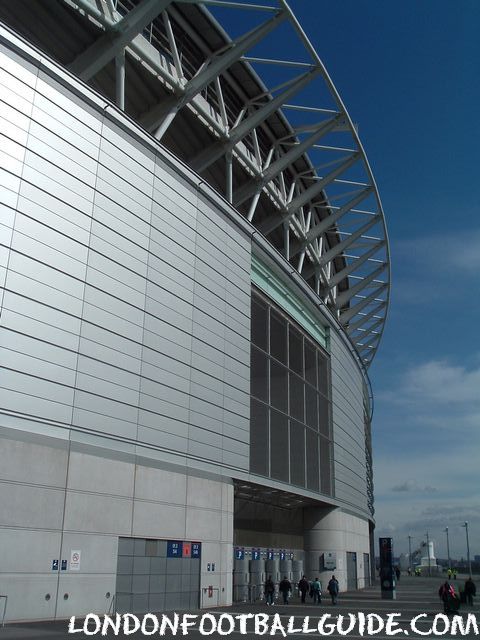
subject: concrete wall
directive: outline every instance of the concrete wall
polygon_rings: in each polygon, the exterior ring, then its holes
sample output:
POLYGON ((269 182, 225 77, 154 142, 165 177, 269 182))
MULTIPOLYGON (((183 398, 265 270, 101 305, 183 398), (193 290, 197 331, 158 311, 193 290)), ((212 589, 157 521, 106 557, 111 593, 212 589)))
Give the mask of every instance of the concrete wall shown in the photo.
POLYGON ((108 611, 116 585, 118 536, 202 542, 200 591, 212 585, 222 604, 231 602, 232 544, 233 534, 233 484, 193 474, 139 464, 125 456, 109 457, 88 447, 44 437, 41 441, 31 434, 4 431, 0 434, 0 502, 2 506, 0 534, 0 592, 8 594, 7 620, 52 618, 108 611), (71 555, 74 550, 81 550, 80 570, 71 569, 71 555), (59 570, 52 570, 52 560, 59 560, 59 570), (61 559, 67 560, 67 570, 61 571, 61 559), (207 566, 215 562, 215 572, 207 572, 207 566))

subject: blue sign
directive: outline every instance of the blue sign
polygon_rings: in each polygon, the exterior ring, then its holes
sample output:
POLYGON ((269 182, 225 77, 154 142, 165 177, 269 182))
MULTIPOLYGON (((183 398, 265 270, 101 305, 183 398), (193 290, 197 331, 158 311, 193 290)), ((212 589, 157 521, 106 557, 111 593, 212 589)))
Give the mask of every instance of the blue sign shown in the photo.
POLYGON ((270 549, 268 550, 267 551, 267 560, 273 560, 274 558, 274 551, 270 549))
POLYGON ((52 559, 52 571, 58 571, 59 564, 59 560, 58 559, 54 559, 53 561, 52 559))
POLYGON ((260 558, 260 549, 252 549, 252 560, 259 560, 260 558))
POLYGON ((244 548, 236 548, 235 551, 235 559, 242 560, 243 560, 245 556, 245 552, 244 548))
POLYGON ((61 569, 62 571, 66 571, 67 569, 67 561, 66 559, 62 559, 61 564, 61 569))
POLYGON ((183 553, 183 543, 179 541, 167 541, 167 558, 181 558, 183 553))
POLYGON ((191 557, 194 558, 200 558, 201 556, 201 543, 197 543, 193 542, 191 544, 191 557))

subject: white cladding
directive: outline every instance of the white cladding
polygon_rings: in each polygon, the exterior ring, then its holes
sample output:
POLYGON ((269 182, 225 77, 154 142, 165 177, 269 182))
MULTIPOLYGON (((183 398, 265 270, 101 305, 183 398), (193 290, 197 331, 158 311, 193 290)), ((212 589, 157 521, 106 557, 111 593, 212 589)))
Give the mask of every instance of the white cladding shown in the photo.
POLYGON ((1 258, 2 310, 1 337, 3 375, 0 392, 4 426, 15 426, 20 415, 73 431, 62 436, 56 428, 50 435, 84 440, 86 433, 112 435, 111 445, 141 443, 174 462, 198 458, 226 468, 248 470, 249 426, 250 240, 165 162, 164 158, 105 118, 104 112, 91 109, 50 77, 4 50, 1 55, 1 123, 2 175, 1 258))

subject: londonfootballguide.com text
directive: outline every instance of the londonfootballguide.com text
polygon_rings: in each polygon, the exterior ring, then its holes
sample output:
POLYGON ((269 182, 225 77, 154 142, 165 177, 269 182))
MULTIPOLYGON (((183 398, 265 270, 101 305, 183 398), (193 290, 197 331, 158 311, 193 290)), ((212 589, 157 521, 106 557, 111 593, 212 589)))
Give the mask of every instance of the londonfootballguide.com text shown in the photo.
POLYGON ((214 635, 227 636, 233 633, 238 633, 242 635, 253 634, 260 636, 271 635, 280 635, 286 637, 292 634, 314 634, 322 636, 329 636, 335 633, 344 636, 351 634, 363 636, 373 636, 380 633, 390 636, 416 634, 420 636, 431 636, 479 634, 477 620, 475 614, 469 614, 463 618, 458 614, 450 617, 442 613, 438 614, 427 624, 427 613, 420 613, 408 621, 400 622, 401 613, 388 613, 383 616, 373 613, 358 612, 335 616, 328 614, 313 618, 309 616, 301 617, 290 616, 283 620, 279 614, 250 613, 233 615, 225 613, 216 616, 210 613, 200 614, 181 614, 163 615, 146 614, 140 617, 130 613, 100 616, 92 613, 77 623, 75 615, 70 618, 68 629, 69 634, 80 633, 105 636, 111 631, 115 635, 122 634, 126 636, 139 632, 146 636, 187 635, 194 630, 204 636, 214 635))

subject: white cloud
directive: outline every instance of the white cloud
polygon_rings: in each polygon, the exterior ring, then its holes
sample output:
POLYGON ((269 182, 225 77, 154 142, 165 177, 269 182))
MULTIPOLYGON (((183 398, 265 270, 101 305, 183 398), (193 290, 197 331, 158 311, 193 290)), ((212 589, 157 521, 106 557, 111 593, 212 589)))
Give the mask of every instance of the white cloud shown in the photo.
POLYGON ((480 368, 469 370, 462 366, 456 366, 441 360, 435 360, 410 368, 405 374, 403 380, 403 392, 413 399, 420 399, 424 402, 445 404, 469 402, 476 406, 480 412, 480 368))
POLYGON ((437 491, 436 488, 429 485, 423 485, 419 484, 416 480, 410 479, 402 483, 396 485, 391 488, 391 491, 396 492, 416 492, 414 493, 423 492, 431 493, 437 491))
POLYGON ((469 229, 471 230, 455 231, 446 236, 438 234, 429 236, 415 237, 410 240, 398 243, 395 246, 397 257, 435 273, 442 272, 442 274, 449 273, 457 278, 461 278, 465 271, 478 277, 478 270, 480 266, 480 229, 469 229))
POLYGON ((449 527, 452 558, 465 557, 465 530, 460 527, 464 521, 469 521, 473 554, 480 553, 480 547, 472 541, 480 539, 480 364, 474 352, 469 358, 470 366, 444 359, 420 362, 401 371, 388 382, 388 391, 376 394, 376 406, 374 420, 374 474, 376 518, 377 524, 376 536, 386 535, 394 537, 395 553, 408 552, 408 535, 413 536, 416 546, 425 538, 426 530, 435 542, 436 557, 446 557, 445 527, 449 527))

